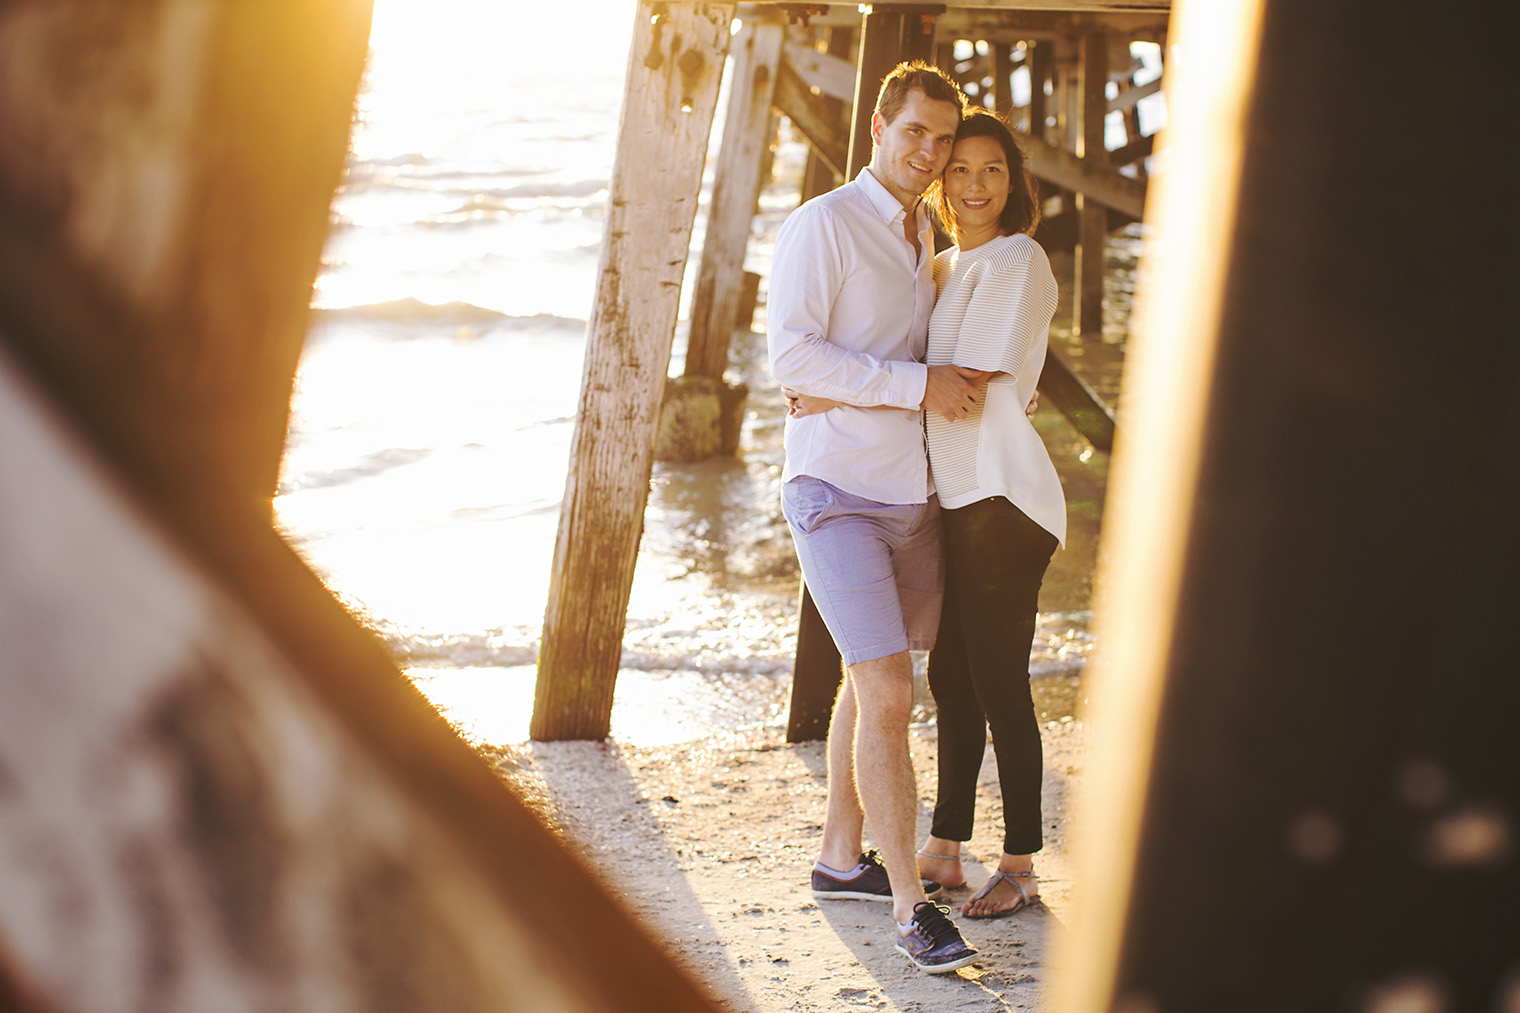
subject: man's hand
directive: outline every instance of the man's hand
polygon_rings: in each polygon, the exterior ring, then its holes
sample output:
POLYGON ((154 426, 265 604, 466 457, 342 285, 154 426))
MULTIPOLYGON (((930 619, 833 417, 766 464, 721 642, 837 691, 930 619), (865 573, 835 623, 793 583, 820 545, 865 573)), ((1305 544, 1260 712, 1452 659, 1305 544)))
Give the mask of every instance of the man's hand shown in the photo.
POLYGON ((782 390, 788 404, 788 415, 794 417, 802 417, 819 414, 843 405, 844 403, 820 397, 807 395, 783 386, 782 390))
POLYGON ((922 406, 923 410, 936 412, 948 421, 956 421, 967 416, 974 407, 987 377, 992 374, 981 371, 971 370, 951 364, 928 366, 928 374, 922 406))

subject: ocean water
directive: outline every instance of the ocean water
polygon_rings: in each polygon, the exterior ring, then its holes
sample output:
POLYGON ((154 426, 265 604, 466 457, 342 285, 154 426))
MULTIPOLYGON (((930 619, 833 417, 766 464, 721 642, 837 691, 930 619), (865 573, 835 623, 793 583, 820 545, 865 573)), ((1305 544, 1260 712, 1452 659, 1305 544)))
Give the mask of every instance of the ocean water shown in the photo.
MULTIPOLYGON (((406 672, 466 737, 496 745, 525 741, 552 553, 577 403, 634 8, 625 0, 570 0, 552 5, 489 5, 460 0, 379 0, 346 178, 333 204, 333 225, 313 299, 313 322, 297 378, 290 438, 275 506, 279 525, 324 581, 390 643, 406 672)), ((784 721, 794 638, 797 568, 777 504, 784 409, 766 373, 763 335, 735 340, 733 373, 753 388, 739 460, 656 467, 629 613, 612 723, 614 739, 652 744, 784 721)), ((1043 615, 1034 669, 1064 702, 1092 645, 1087 628, 1096 517, 1088 546, 1058 555, 1052 611, 1043 615)), ((804 149, 783 133, 774 184, 764 193, 750 267, 763 269, 775 228, 796 203, 804 149)), ((1041 424, 1073 493, 1100 502, 1101 464, 1053 414, 1041 424)), ((672 372, 679 372, 684 323, 676 335, 672 372)))

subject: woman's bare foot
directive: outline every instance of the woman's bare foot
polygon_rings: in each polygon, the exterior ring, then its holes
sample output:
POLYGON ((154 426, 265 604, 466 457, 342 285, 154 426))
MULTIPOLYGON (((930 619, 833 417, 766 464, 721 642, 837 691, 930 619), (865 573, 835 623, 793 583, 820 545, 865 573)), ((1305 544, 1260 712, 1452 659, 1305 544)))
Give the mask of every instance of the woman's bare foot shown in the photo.
POLYGON ((930 835, 916 855, 920 877, 936 881, 947 889, 965 886, 965 878, 960 859, 961 842, 947 841, 930 835))
POLYGON ((961 913, 968 918, 993 918, 1009 914, 1037 901, 1039 896, 1038 881, 1033 871, 1032 856, 1015 856, 1003 854, 998 870, 1003 876, 996 877, 961 908, 961 913))

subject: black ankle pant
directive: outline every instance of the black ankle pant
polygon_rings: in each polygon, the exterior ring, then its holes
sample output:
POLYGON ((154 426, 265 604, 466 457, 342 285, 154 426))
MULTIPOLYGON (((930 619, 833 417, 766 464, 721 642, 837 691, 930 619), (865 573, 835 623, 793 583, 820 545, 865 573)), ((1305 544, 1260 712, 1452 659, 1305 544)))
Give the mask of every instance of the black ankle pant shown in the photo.
POLYGON ((966 842, 972 835, 976 789, 989 727, 992 735, 1004 805, 1005 824, 1004 853, 1031 854, 1042 848, 1041 792, 1043 757, 1038 723, 1030 691, 1028 664, 1036 622, 1038 591, 1058 541, 1005 498, 992 497, 961 508, 942 510, 947 566, 944 606, 936 643, 928 662, 928 681, 938 709, 938 789, 931 834, 946 840, 966 842))

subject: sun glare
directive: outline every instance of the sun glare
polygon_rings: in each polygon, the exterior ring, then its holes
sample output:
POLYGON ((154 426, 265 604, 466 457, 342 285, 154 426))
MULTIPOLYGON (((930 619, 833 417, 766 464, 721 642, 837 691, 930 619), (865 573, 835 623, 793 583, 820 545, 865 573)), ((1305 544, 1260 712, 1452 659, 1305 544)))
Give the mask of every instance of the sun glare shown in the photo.
MULTIPOLYGON (((336 593, 365 611, 395 644, 421 686, 470 734, 519 741, 525 734, 584 351, 585 321, 591 311, 634 9, 629 0, 561 0, 553 5, 452 0, 375 0, 370 52, 359 97, 347 174, 333 205, 334 221, 313 298, 314 322, 299 374, 277 512, 283 527, 336 593)), ((678 635, 665 635, 621 681, 619 721, 642 736, 701 733, 674 715, 648 716, 666 705, 665 650, 680 660, 710 650, 681 585, 666 583, 668 564, 641 566, 629 622, 661 631, 679 614, 678 635)))

